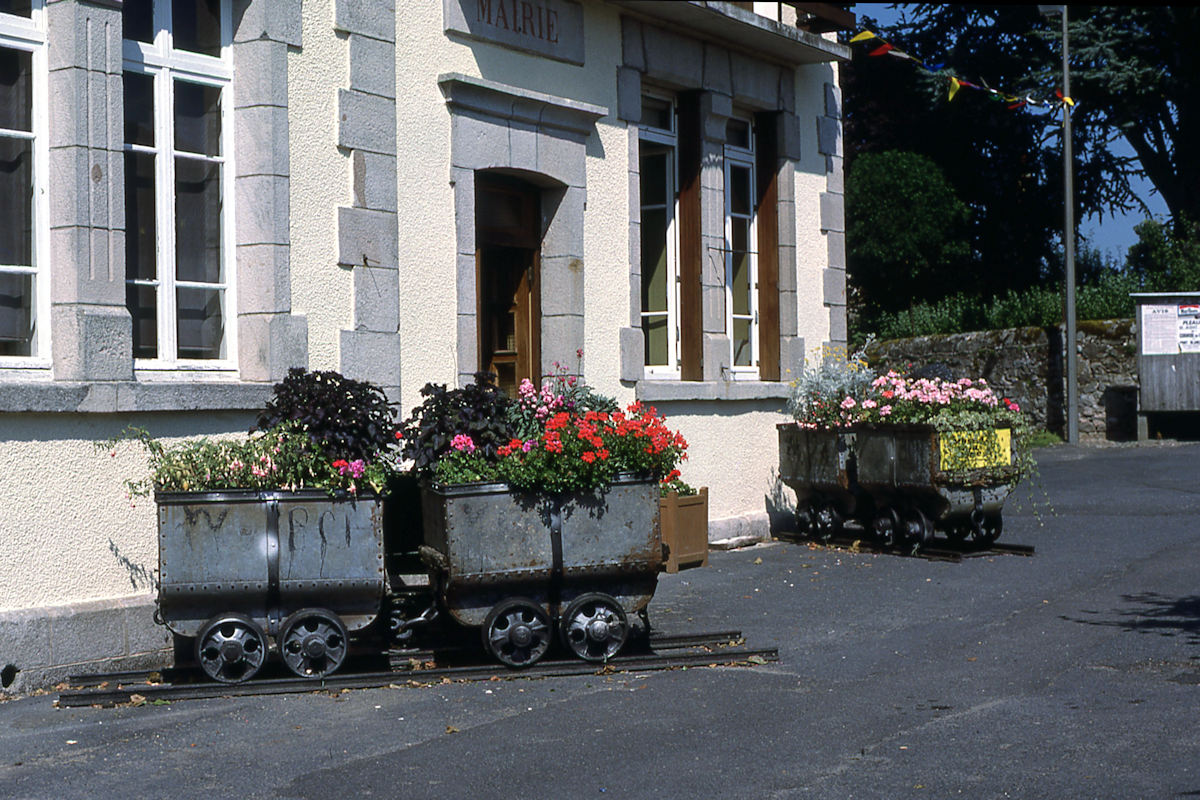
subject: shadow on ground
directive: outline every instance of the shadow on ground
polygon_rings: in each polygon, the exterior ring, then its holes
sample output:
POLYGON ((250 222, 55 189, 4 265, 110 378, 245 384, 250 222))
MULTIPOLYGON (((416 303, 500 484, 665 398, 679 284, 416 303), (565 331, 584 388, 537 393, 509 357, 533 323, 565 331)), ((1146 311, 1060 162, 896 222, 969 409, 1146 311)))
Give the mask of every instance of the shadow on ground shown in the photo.
POLYGON ((1110 627, 1146 634, 1157 634, 1161 636, 1186 636, 1192 643, 1200 644, 1200 594, 1174 598, 1151 592, 1121 596, 1124 605, 1108 612, 1094 611, 1084 611, 1085 617, 1074 617, 1063 615, 1061 619, 1082 624, 1110 627))

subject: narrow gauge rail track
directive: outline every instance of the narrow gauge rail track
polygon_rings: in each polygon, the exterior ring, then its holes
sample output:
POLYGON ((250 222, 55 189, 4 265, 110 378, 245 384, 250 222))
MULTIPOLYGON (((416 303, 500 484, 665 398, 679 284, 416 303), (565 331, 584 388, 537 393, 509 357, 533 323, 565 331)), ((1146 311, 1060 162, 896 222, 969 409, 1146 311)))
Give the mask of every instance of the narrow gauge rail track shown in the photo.
MULTIPOLYGON (((130 702, 135 694, 147 702, 373 688, 450 681, 485 681, 495 679, 523 679, 672 669, 681 667, 719 665, 742 665, 779 661, 777 648, 749 649, 740 646, 741 632, 728 631, 719 633, 651 637, 650 652, 615 657, 604 664, 568 659, 547 660, 517 671, 498 665, 433 666, 429 668, 409 669, 394 666, 392 670, 339 674, 318 681, 295 677, 261 679, 235 684, 184 681, 195 674, 185 670, 167 670, 159 673, 181 682, 151 682, 154 674, 148 671, 72 676, 68 681, 78 688, 60 692, 56 702, 59 707, 111 706, 130 702), (658 650, 687 651, 662 653, 658 650)), ((394 664, 421 661, 433 651, 404 651, 392 659, 394 664)))
POLYGON ((970 541, 956 543, 948 539, 937 539, 914 552, 911 547, 900 545, 889 547, 879 544, 866 531, 849 531, 825 541, 803 537, 796 537, 789 540, 798 543, 812 543, 864 553, 913 556, 933 561, 959 563, 966 559, 1004 555, 1014 555, 1032 557, 1035 553, 1034 546, 1003 543, 996 542, 986 546, 979 546, 970 541))

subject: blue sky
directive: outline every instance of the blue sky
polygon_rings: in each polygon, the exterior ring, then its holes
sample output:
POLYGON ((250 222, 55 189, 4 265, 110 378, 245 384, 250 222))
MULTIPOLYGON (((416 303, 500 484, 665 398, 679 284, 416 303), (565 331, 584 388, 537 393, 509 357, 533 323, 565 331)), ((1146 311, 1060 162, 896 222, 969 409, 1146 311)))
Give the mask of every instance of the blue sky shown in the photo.
MULTIPOLYGON (((1106 217, 1102 222, 1098 216, 1087 217, 1079 221, 1077 226, 1080 236, 1086 238, 1087 243, 1123 263, 1126 250, 1137 238, 1133 230, 1134 226, 1145 219, 1145 215, 1138 210, 1129 214, 1106 217)), ((862 3, 854 5, 853 10, 859 17, 870 16, 884 24, 891 24, 899 20, 900 13, 887 3, 862 3)), ((1152 185, 1146 180, 1135 182, 1134 190, 1149 206, 1153 215, 1164 219, 1168 210, 1162 198, 1152 192, 1152 185)), ((1123 139, 1112 145, 1115 151, 1127 155, 1133 152, 1123 139)))

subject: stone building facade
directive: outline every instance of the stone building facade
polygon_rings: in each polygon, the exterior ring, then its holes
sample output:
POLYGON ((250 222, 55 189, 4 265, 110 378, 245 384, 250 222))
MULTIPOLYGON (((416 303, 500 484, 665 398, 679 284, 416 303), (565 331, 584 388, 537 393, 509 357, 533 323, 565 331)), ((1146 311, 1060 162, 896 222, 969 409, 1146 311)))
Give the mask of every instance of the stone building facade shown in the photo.
POLYGON ((624 402, 652 401, 692 443, 684 479, 709 488, 713 539, 748 530, 764 532, 781 409, 791 371, 819 347, 846 341, 839 62, 850 55, 826 23, 789 3, 601 0, 259 0, 25 0, 0 6, 0 408, 0 496, 0 682, 8 692, 38 685, 94 663, 161 663, 168 640, 150 618, 157 558, 154 503, 125 497, 122 481, 146 468, 137 452, 95 447, 133 424, 163 438, 244 432, 288 367, 331 369, 381 385, 403 410, 416 405, 425 382, 462 383, 479 369, 494 370, 507 385, 565 369, 624 402))

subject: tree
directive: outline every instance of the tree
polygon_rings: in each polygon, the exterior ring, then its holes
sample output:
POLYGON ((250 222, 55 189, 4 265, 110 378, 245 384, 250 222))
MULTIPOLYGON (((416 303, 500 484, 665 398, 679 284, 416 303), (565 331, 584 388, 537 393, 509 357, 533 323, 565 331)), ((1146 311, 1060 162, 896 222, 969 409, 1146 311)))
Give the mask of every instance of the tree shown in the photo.
POLYGON ((862 313, 871 318, 881 311, 894 311, 909 307, 910 297, 931 298, 961 286, 963 271, 972 259, 966 227, 971 213, 930 158, 914 153, 890 151, 864 154, 855 160, 846 178, 847 234, 849 278, 862 313), (897 208, 898 198, 903 200, 903 211, 897 208))
MULTIPOLYGON (((1044 140, 1042 122, 1029 113, 1014 113, 981 92, 961 91, 952 103, 948 100, 949 70, 940 74, 891 57, 869 57, 869 47, 856 47, 851 65, 842 73, 846 108, 845 135, 848 171, 863 153, 901 150, 922 154, 936 163, 957 195, 971 210, 969 229, 972 257, 954 286, 944 287, 943 294, 964 289, 990 296, 1043 283, 1055 251, 1062 215, 1061 157, 1044 140)), ((971 27, 954 44, 929 42, 907 23, 879 31, 891 42, 911 53, 952 63, 958 75, 976 75, 975 63, 1004 62, 1013 73, 1033 49, 1050 50, 1050 45, 1023 36, 1030 19, 1006 19, 1001 31, 988 34, 1004 43, 983 53, 973 40, 981 34, 971 27)), ((908 213, 911 204, 901 199, 896 213, 908 213)), ((942 295, 923 295, 912 300, 935 300, 942 295)), ((880 30, 872 19, 864 19, 865 27, 880 30)), ((848 197, 847 214, 854 213, 848 197)))
POLYGON ((1200 233, 1195 225, 1185 225, 1184 233, 1177 235, 1172 228, 1149 218, 1134 229, 1140 239, 1129 248, 1126 263, 1126 271, 1136 278, 1138 285, 1145 291, 1171 292, 1184 291, 1200 291, 1200 233))
MULTIPOLYGON (((972 237, 980 289, 985 295, 1028 286, 1053 275, 1062 215, 1061 114, 1024 108, 1011 110, 993 94, 965 90, 948 100, 949 74, 1016 94, 1047 98, 1061 85, 1061 27, 1056 18, 1044 18, 1034 6, 985 6, 906 4, 900 24, 881 29, 870 18, 862 21, 900 49, 945 68, 928 70, 891 57, 873 58, 860 46, 844 76, 848 169, 860 153, 899 149, 925 154, 938 163, 956 192, 972 209, 972 237)), ((1200 220, 1200 61, 1193 44, 1200 32, 1200 9, 1178 6, 1073 6, 1069 8, 1072 94, 1077 103, 1072 113, 1077 216, 1127 211, 1139 205, 1129 181, 1144 176, 1161 193, 1171 213, 1174 238, 1183 241, 1190 235, 1187 220, 1200 220), (1123 137, 1137 154, 1134 158, 1117 155, 1109 145, 1123 137)))

